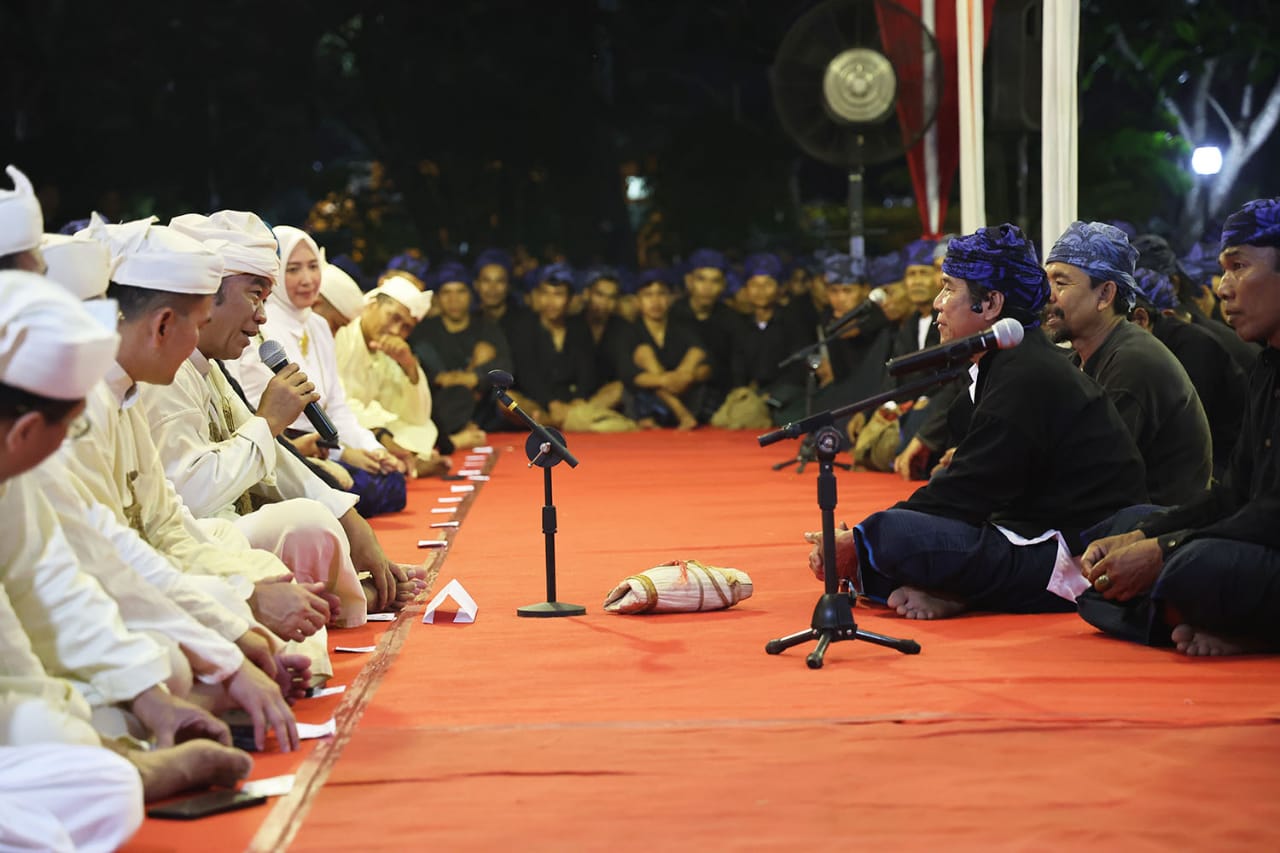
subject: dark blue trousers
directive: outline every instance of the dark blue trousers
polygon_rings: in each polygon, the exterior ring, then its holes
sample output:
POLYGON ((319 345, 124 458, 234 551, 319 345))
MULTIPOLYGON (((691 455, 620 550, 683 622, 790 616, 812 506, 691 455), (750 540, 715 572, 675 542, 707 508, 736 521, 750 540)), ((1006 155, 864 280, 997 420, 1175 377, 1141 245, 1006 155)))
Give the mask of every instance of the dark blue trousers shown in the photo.
POLYGON ((978 525, 903 509, 891 509, 871 515, 855 527, 862 591, 869 597, 883 602, 894 589, 906 585, 966 602, 971 609, 1014 613, 1074 611, 1075 605, 1047 590, 1057 555, 1056 538, 1032 545, 1013 545, 993 525, 978 525))
MULTIPOLYGON (((1091 592, 1081 597, 1080 614, 1094 626, 1126 638, 1154 645, 1168 645, 1172 641, 1166 612, 1172 610, 1181 622, 1223 636, 1251 638, 1280 645, 1280 552, 1261 545, 1230 540, 1209 538, 1192 541, 1180 547, 1168 558, 1150 593, 1123 603, 1110 602, 1091 592)), ((1159 507, 1134 507, 1122 511, 1101 527, 1098 536, 1126 532, 1159 507)))

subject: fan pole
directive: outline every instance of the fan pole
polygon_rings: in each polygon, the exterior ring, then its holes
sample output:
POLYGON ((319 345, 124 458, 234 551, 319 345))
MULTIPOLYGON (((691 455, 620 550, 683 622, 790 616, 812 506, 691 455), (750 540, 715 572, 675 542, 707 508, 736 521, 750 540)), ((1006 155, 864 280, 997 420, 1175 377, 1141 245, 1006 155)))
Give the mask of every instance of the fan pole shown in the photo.
POLYGON ((858 280, 864 280, 867 274, 866 265, 864 210, 864 168, 860 163, 849 171, 848 176, 849 253, 852 263, 852 274, 858 280))

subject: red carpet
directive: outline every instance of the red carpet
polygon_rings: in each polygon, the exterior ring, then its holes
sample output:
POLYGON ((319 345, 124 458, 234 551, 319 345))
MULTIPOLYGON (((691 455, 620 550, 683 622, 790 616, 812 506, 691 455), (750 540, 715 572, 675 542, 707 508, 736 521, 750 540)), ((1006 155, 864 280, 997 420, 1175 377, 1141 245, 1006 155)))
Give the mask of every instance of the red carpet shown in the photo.
MULTIPOLYGON (((515 617, 515 607, 542 600, 541 471, 526 469, 522 449, 505 450, 466 516, 436 585, 458 578, 480 603, 475 625, 424 625, 407 613, 359 681, 346 671, 345 731, 301 765, 301 788, 271 808, 206 820, 193 829, 150 821, 128 849, 238 849, 353 850, 385 845, 463 849, 841 849, 862 843, 897 849, 1267 849, 1280 842, 1280 808, 1272 794, 1280 783, 1280 662, 1273 658, 1200 661, 1102 638, 1075 616, 971 616, 939 623, 913 623, 860 607, 855 614, 868 630, 916 638, 925 651, 913 658, 861 642, 834 645, 821 672, 804 667, 805 645, 774 658, 763 653, 765 640, 806 627, 821 586, 808 574, 800 531, 818 526, 813 474, 772 473, 769 464, 794 452, 795 444, 759 449, 750 434, 700 432, 570 437, 580 468, 556 467, 560 600, 587 605, 586 617, 535 621, 515 617), (627 575, 678 556, 750 572, 756 595, 730 611, 675 616, 615 616, 600 609, 608 588, 627 575)), ((891 476, 841 473, 839 518, 852 522, 908 492, 891 476)), ((447 484, 414 484, 414 511, 378 523, 392 555, 408 559, 429 521, 429 505, 447 484)), ((254 777, 289 772, 298 759, 267 755, 254 777)))

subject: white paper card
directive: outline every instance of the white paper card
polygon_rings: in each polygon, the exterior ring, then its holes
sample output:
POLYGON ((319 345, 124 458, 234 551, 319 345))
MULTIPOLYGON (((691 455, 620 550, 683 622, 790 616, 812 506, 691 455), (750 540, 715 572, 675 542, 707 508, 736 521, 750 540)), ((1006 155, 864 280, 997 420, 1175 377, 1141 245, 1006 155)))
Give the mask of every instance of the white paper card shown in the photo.
POLYGON ((372 622, 390 622, 395 620, 397 614, 389 612, 381 612, 379 613, 371 613, 367 614, 367 621, 372 622))
POLYGON ((319 724, 311 724, 299 722, 297 724, 298 735, 300 740, 313 739, 331 736, 336 733, 336 720, 332 718, 326 722, 319 724))
POLYGON ((460 496, 443 496, 437 498, 439 503, 448 504, 453 504, 460 503, 465 499, 460 496))
POLYGON ((480 475, 481 472, 480 469, 469 468, 458 471, 458 475, 463 476, 473 476, 480 475))
POLYGON ((464 484, 460 485, 451 485, 451 492, 456 493, 460 493, 475 492, 475 486, 471 484, 464 484))
POLYGON ((352 653, 368 653, 376 650, 376 645, 371 645, 367 646, 339 646, 335 647, 335 652, 352 653))
POLYGON ((308 693, 308 698, 319 698, 332 695, 338 695, 346 691, 346 685, 337 685, 335 686, 329 686, 321 688, 312 688, 313 692, 308 693))
POLYGON ((486 482, 490 480, 490 477, 487 475, 473 475, 467 478, 474 482, 486 482))
POLYGON ((443 522, 430 523, 430 528, 456 528, 460 526, 460 522, 456 521, 445 521, 443 522))
POLYGON ((451 514, 457 512, 458 507, 454 506, 448 506, 444 507, 434 507, 429 511, 434 514, 451 514))
POLYGON ((439 539, 419 539, 416 547, 423 548, 446 548, 448 544, 447 540, 439 539))
POLYGON ((493 446, 480 446, 472 449, 474 453, 487 455, 493 453, 493 446))
POLYGON ((452 598, 457 605, 457 611, 453 621, 457 623, 473 623, 478 609, 476 602, 463 587, 458 580, 454 579, 438 592, 428 605, 423 616, 423 624, 434 624, 434 617, 436 609, 448 599, 452 598))
POLYGON ((240 790, 244 793, 256 796, 282 796, 290 793, 294 784, 295 774, 289 774, 280 776, 272 777, 250 781, 243 784, 240 790))

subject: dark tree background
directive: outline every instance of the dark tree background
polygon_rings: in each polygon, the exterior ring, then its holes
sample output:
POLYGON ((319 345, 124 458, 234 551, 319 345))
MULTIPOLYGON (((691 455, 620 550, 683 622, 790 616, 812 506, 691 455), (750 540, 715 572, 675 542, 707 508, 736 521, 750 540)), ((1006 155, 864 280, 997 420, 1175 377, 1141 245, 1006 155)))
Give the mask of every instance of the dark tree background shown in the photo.
MULTIPOLYGON (((390 254, 415 245, 433 258, 492 245, 523 246, 536 256, 566 255, 575 262, 664 262, 702 243, 745 249, 840 244, 845 175, 805 158, 777 124, 767 73, 781 37, 813 0, 591 0, 356 3, 337 0, 226 0, 218 4, 132 0, 90 5, 61 0, 7 0, 0 8, 5 87, 0 91, 0 156, 23 167, 40 188, 50 229, 97 209, 112 219, 229 207, 256 210, 269 220, 316 227, 330 251, 353 251, 371 271, 390 254), (627 201, 626 176, 646 179, 651 198, 627 201)), ((1178 80, 1177 61, 1156 76, 1116 63, 1114 27, 1140 47, 1215 26, 1207 48, 1221 51, 1216 84, 1227 88, 1267 74, 1274 52, 1260 64, 1229 39, 1231 10, 1221 3, 1088 2, 1083 37, 1082 216, 1177 222, 1187 188, 1186 146, 1157 94, 1178 80)), ((919 232, 904 163, 872 169, 867 194, 873 251, 919 232)), ((1228 204, 1268 189, 1268 169, 1278 151, 1272 139, 1244 166, 1228 204)), ((1191 75, 1204 68, 1204 50, 1179 56, 1191 75)), ((992 179, 1013 166, 996 157, 992 179)), ((997 202, 992 216, 1013 216, 997 202)), ((1025 204, 1038 209, 1034 185, 1025 204)))

